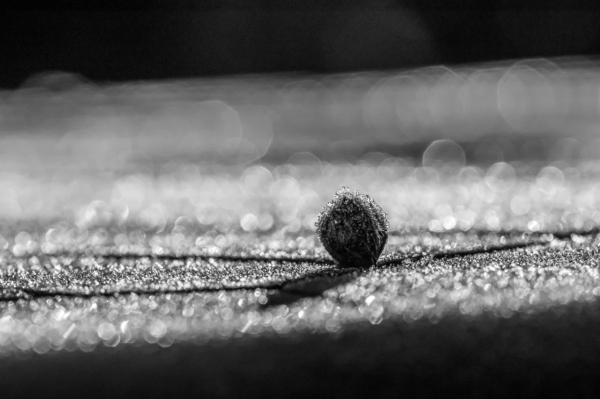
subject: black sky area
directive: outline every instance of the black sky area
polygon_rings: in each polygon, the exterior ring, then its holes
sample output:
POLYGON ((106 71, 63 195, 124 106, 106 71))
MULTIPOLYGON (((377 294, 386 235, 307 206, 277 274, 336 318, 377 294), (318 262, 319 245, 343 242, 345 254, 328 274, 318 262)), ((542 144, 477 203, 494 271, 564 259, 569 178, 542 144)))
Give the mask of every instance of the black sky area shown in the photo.
POLYGON ((398 69, 435 64, 460 64, 520 58, 580 55, 593 57, 600 52, 600 9, 594 6, 564 5, 558 2, 526 3, 518 7, 503 1, 478 2, 470 1, 400 1, 386 1, 321 3, 301 2, 290 3, 238 2, 209 3, 176 1, 170 4, 156 1, 147 3, 145 9, 133 2, 123 8, 71 2, 42 6, 33 11, 24 5, 6 6, 0 14, 0 88, 16 88, 35 73, 47 71, 73 72, 95 81, 118 81, 180 78, 238 74, 302 72, 327 73, 377 69, 398 69))

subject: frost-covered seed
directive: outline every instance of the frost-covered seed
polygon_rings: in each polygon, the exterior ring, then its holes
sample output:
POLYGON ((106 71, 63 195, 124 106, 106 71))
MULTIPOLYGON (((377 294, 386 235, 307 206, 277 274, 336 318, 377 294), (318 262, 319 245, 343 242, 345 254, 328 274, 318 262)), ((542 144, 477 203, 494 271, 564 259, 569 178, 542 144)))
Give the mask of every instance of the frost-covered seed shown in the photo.
POLYGON ((387 241, 389 224, 387 215, 378 204, 367 195, 361 194, 357 191, 352 192, 347 187, 343 187, 337 191, 333 200, 327 204, 319 215, 316 223, 317 233, 325 248, 336 261, 343 267, 367 267, 375 265, 387 241))

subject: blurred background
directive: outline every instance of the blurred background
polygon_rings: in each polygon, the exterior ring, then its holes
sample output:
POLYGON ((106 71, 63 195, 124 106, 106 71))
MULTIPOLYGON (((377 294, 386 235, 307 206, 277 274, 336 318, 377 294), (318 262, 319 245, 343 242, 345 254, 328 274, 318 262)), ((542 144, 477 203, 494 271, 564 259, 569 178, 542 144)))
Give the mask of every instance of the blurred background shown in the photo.
MULTIPOLYGON (((18 141, 36 132, 47 157, 65 159, 66 152, 92 165, 119 146, 113 165, 139 158, 201 157, 198 161, 236 163, 262 159, 280 162, 299 151, 308 151, 320 157, 352 159, 371 151, 384 151, 397 156, 418 158, 435 139, 452 139, 465 149, 467 161, 482 162, 505 160, 580 157, 584 142, 587 153, 595 154, 595 130, 598 116, 597 55, 600 51, 600 8, 584 2, 529 2, 491 1, 484 4, 475 1, 353 0, 324 5, 297 1, 284 5, 266 1, 196 2, 180 1, 168 6, 156 1, 142 6, 134 2, 123 5, 84 6, 65 1, 33 10, 17 1, 0 14, 0 89, 0 134, 18 141), (554 148, 558 139, 575 138, 567 143, 564 151, 554 148), (491 139, 493 145, 473 145, 491 139)), ((36 144, 27 142, 30 154, 37 160, 36 144)))
POLYGON ((589 184, 589 176, 597 174, 600 151, 600 69, 596 56, 600 51, 600 7, 583 3, 531 2, 521 6, 505 1, 352 1, 323 5, 297 1, 285 5, 260 2, 193 3, 180 1, 168 6, 152 1, 145 12, 133 1, 122 11, 106 6, 84 12, 84 6, 65 1, 61 7, 43 6, 34 11, 16 3, 0 15, 0 186, 0 248, 12 248, 13 254, 51 252, 62 246, 105 244, 128 251, 138 241, 142 248, 196 249, 223 248, 251 234, 305 235, 311 240, 316 214, 341 184, 371 194, 390 212, 393 231, 467 231, 473 228, 489 231, 591 231, 600 223, 600 191, 589 184), (160 233, 167 237, 161 248, 155 239, 160 233))

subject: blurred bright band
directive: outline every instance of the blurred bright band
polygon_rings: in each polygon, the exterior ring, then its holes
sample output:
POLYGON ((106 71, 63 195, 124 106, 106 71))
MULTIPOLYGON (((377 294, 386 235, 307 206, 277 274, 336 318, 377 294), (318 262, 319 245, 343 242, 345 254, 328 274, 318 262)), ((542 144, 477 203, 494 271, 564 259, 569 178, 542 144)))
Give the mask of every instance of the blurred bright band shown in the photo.
POLYGON ((204 164, 246 164, 259 160, 280 161, 299 151, 313 152, 318 158, 356 160, 369 151, 379 151, 398 156, 419 158, 428 144, 438 139, 450 139, 463 146, 468 164, 529 159, 545 161, 595 158, 600 151, 600 142, 596 136, 600 121, 600 73, 595 62, 581 59, 535 60, 447 68, 442 66, 395 72, 371 72, 337 75, 246 76, 197 80, 96 85, 75 74, 49 73, 32 77, 19 90, 0 93, 0 164, 19 169, 58 169, 70 167, 114 171, 133 165, 151 166, 172 159, 204 164))

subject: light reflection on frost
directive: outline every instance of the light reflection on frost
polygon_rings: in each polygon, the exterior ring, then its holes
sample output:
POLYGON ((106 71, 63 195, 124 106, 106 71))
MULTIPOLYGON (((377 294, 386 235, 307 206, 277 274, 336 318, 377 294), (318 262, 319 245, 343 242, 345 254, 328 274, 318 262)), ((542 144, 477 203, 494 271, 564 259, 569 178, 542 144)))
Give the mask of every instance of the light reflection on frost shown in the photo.
MULTIPOLYGON (((265 288, 153 294, 130 294, 84 297, 59 296, 21 299, 0 302, 0 354, 20 350, 44 353, 53 350, 91 350, 100 345, 112 347, 121 344, 140 345, 146 343, 168 346, 183 341, 203 344, 208 341, 255 334, 283 334, 324 331, 335 333, 351 327, 357 322, 377 324, 389 319, 411 323, 423 319, 435 324, 445 317, 465 316, 470 318, 488 311, 500 317, 510 317, 515 314, 528 314, 555 309, 567 304, 575 306, 597 306, 597 299, 600 294, 600 276, 598 272, 597 240, 578 236, 572 241, 551 240, 548 245, 448 258, 405 258, 401 265, 369 269, 339 283, 316 297, 304 296, 299 285, 293 290, 300 296, 291 303, 269 305, 269 295, 274 291, 265 288)), ((236 272, 222 278, 236 278, 236 272)))
POLYGON ((369 193, 389 213, 391 230, 395 235, 419 231, 450 232, 477 230, 484 231, 531 233, 535 232, 558 233, 568 231, 589 231, 600 226, 600 192, 596 186, 598 166, 594 162, 582 163, 577 167, 559 163, 540 167, 525 164, 498 162, 486 168, 476 165, 435 168, 412 165, 403 159, 376 157, 365 156, 366 161, 355 164, 340 164, 324 162, 275 165, 264 164, 241 167, 204 168, 192 165, 181 165, 172 172, 156 175, 136 173, 119 177, 88 175, 83 185, 6 172, 0 176, 0 183, 14 199, 19 212, 15 213, 13 207, 0 207, 0 246, 19 256, 91 248, 123 253, 143 253, 146 249, 158 253, 195 253, 207 251, 215 255, 235 246, 246 246, 253 242, 281 242, 276 247, 302 248, 296 238, 313 236, 315 216, 339 186, 344 185, 369 193), (324 173, 315 175, 312 171, 316 167, 324 173))

